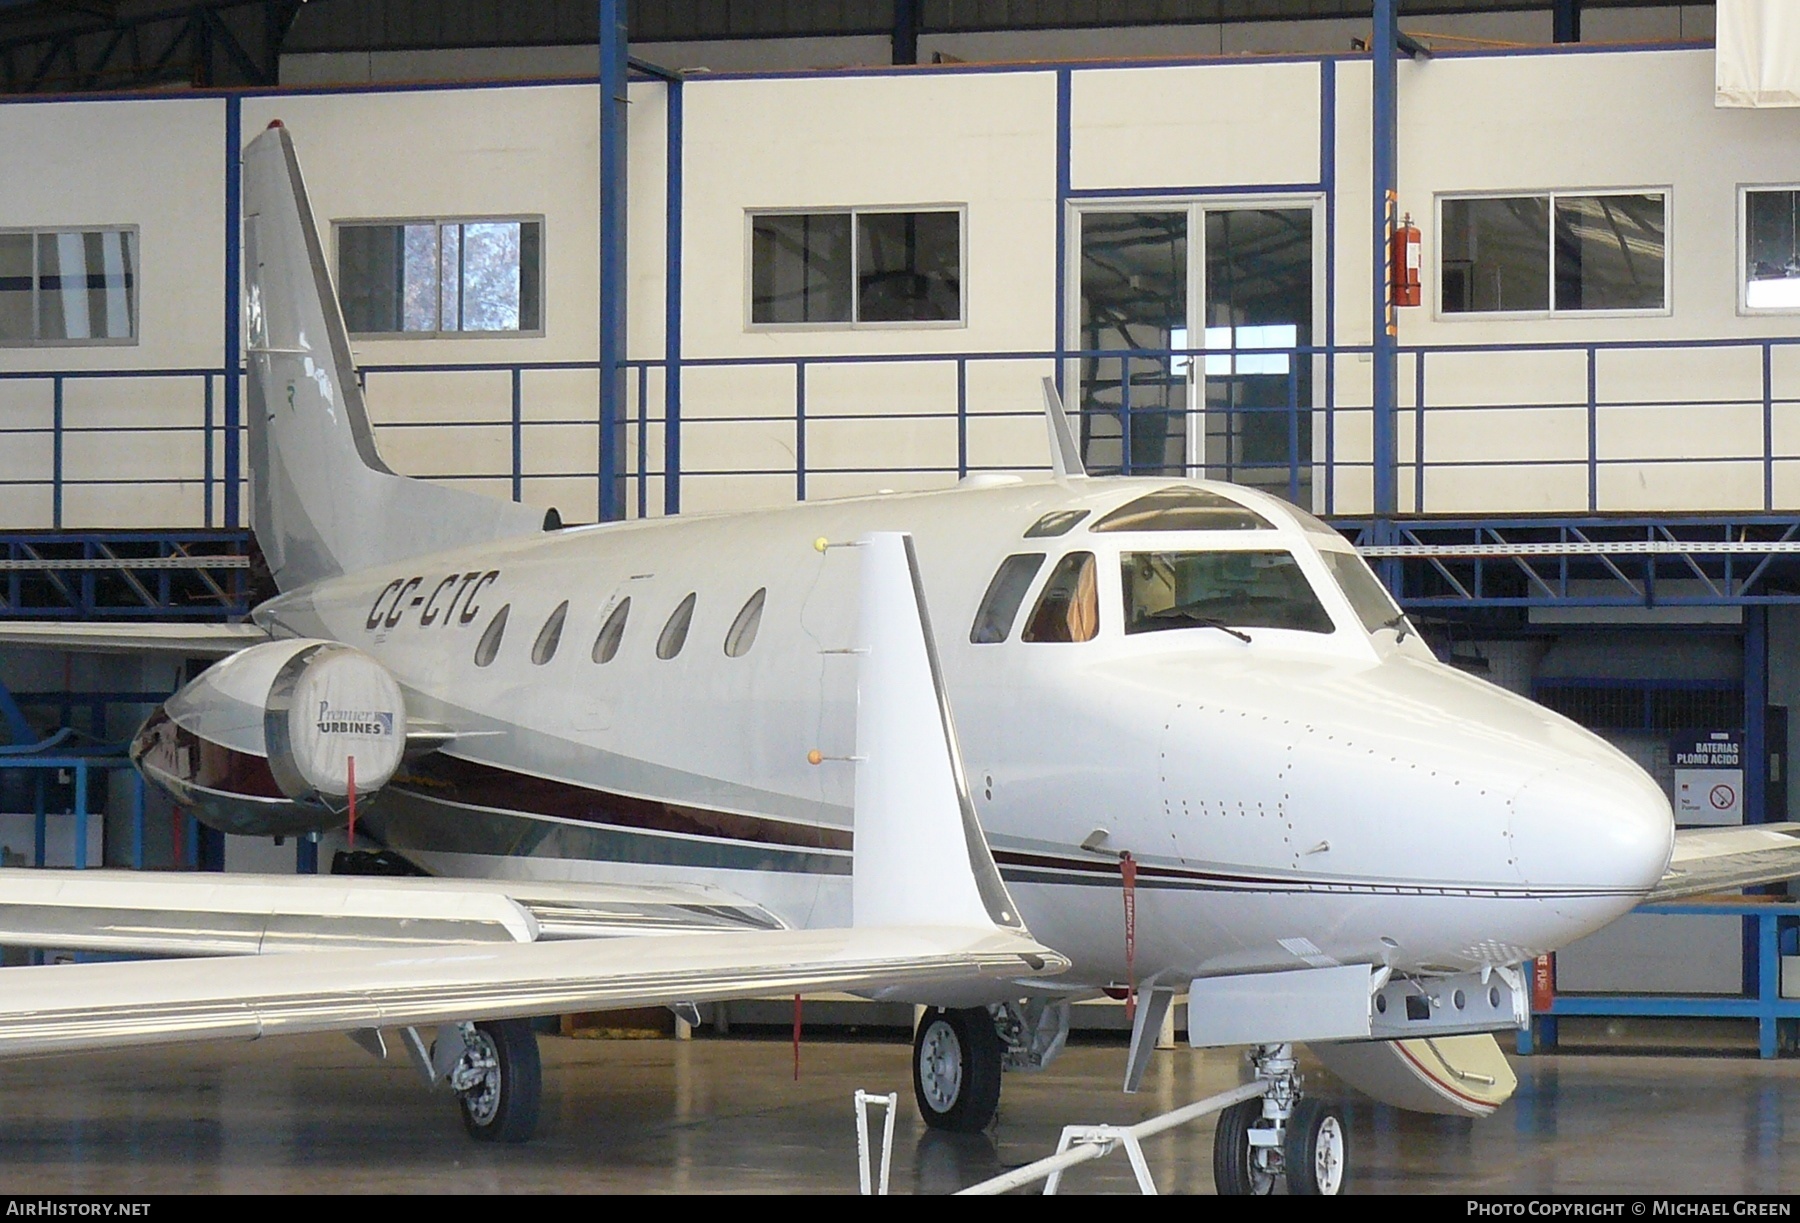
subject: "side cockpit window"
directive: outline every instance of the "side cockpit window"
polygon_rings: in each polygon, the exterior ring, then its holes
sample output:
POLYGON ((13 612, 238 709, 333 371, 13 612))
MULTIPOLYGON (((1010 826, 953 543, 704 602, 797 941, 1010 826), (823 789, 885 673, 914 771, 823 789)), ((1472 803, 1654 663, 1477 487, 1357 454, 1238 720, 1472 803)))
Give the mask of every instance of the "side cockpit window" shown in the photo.
POLYGON ((1006 640, 1028 588, 1044 562, 1046 556, 1040 553, 1010 555, 1003 561, 990 582, 977 611, 970 633, 971 644, 998 643, 1006 640))
POLYGON ((1099 616, 1097 585, 1097 567, 1093 553, 1077 552, 1062 557, 1048 580, 1022 634, 1022 640, 1028 642, 1082 642, 1092 640, 1098 634, 1099 616))
POLYGON ((1414 631, 1387 589, 1360 556, 1350 553, 1321 550, 1320 555, 1365 629, 1372 634, 1381 629, 1392 629, 1403 633, 1414 631))

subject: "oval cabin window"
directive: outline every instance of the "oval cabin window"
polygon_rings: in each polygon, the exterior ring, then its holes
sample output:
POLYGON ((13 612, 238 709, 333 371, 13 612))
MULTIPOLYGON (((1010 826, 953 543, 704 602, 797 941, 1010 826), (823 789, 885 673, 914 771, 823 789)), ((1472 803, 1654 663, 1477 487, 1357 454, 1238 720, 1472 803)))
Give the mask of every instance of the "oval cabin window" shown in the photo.
POLYGON ((659 659, 668 660, 679 654, 683 647, 689 630, 697 597, 696 593, 689 593, 670 616, 659 637, 656 652, 659 659))
POLYGON ((626 625, 631 602, 630 597, 622 599, 607 618, 594 644, 591 656, 594 663, 603 664, 611 661, 618 651, 626 625))
POLYGON ((569 607, 569 601, 565 600, 552 612, 540 631, 534 643, 531 654, 532 662, 536 665, 543 665, 549 662, 556 653, 569 607))
POLYGON ((734 620, 725 638, 724 649, 728 657, 737 658, 747 653, 755 642, 766 597, 766 588, 759 588, 747 601, 734 620))
POLYGON ((502 606, 495 614, 483 634, 477 646, 474 657, 475 666, 486 667, 494 661, 504 634, 510 610, 510 604, 502 606))

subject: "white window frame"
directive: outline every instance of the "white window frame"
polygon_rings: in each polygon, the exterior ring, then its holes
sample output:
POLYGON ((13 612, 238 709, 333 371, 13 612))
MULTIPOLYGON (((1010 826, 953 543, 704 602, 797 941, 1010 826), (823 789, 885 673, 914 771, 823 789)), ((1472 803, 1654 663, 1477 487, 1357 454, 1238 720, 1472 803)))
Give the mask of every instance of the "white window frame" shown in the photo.
POLYGON ((139 344, 142 329, 143 265, 140 227, 129 224, 69 225, 0 227, 0 235, 28 234, 32 237, 31 306, 33 337, 26 339, 0 339, 0 349, 20 350, 31 349, 134 346, 139 344), (131 306, 132 314, 131 335, 124 337, 64 338, 43 338, 36 335, 40 315, 39 294, 38 240, 41 235, 66 233, 127 233, 131 235, 136 264, 132 272, 131 306))
POLYGON ((1750 281, 1748 266, 1748 195, 1753 192, 1785 192, 1800 193, 1800 183, 1739 183, 1737 190, 1737 292, 1738 314, 1744 317, 1800 315, 1800 305, 1789 307, 1752 307, 1747 300, 1750 281))
POLYGON ((1533 189, 1438 192, 1434 197, 1434 236, 1435 258, 1431 263, 1433 279, 1433 320, 1445 322, 1550 319, 1667 317, 1673 314, 1673 274, 1674 192, 1671 185, 1648 185, 1628 187, 1533 189), (1609 309, 1557 309, 1555 305, 1555 205, 1557 198, 1622 196, 1661 195, 1664 208, 1664 229, 1662 306, 1653 308, 1609 309), (1548 280, 1548 308, 1541 310, 1507 311, 1445 311, 1443 304, 1443 205, 1448 201, 1542 197, 1547 199, 1549 224, 1546 257, 1548 280))
POLYGON ((745 208, 743 234, 743 318, 746 332, 886 331, 943 330, 969 327, 969 231, 967 203, 940 202, 897 205, 760 208, 745 208), (859 243, 857 239, 857 218, 864 215, 914 214, 952 212, 958 216, 958 317, 954 319, 863 321, 854 317, 859 308, 859 243), (851 219, 851 321, 758 323, 754 321, 754 228, 757 218, 773 216, 819 216, 848 215, 851 219))
POLYGON ((341 231, 347 227, 433 225, 437 226, 500 223, 535 223, 539 226, 538 254, 539 326, 534 329, 491 331, 452 330, 376 332, 347 331, 353 341, 484 340, 546 337, 548 327, 549 299, 547 279, 549 234, 546 217, 542 214, 495 214, 491 215, 340 218, 332 221, 332 267, 334 292, 341 293, 341 231))

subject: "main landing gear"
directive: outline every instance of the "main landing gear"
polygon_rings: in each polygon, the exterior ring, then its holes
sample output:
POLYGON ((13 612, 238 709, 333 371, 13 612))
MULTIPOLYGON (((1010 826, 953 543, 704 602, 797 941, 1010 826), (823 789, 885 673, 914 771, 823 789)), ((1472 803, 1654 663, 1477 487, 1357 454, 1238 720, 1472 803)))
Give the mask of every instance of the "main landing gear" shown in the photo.
POLYGON ((1342 1190, 1348 1152, 1344 1122, 1335 1107, 1300 1097, 1300 1083, 1291 1043, 1254 1046, 1252 1057, 1257 1077, 1269 1083, 1266 1095, 1238 1103, 1221 1113, 1215 1132, 1213 1158, 1215 1186, 1221 1195, 1259 1195, 1273 1193, 1278 1180, 1285 1179, 1291 1195, 1338 1195, 1342 1190))
POLYGON ((1001 1089, 1004 1050, 992 1017, 986 1008, 945 1009, 929 1008, 918 1025, 914 1041, 913 1074, 916 1100, 922 1117, 931 1128, 966 1133, 984 1130, 996 1115, 1001 1089))
POLYGON ((465 1128, 474 1140, 514 1144, 529 1141, 535 1130, 542 1097, 541 1063, 535 1033, 526 1019, 445 1024, 428 1050, 413 1029, 405 1029, 403 1035, 416 1064, 430 1083, 447 1085, 457 1096, 465 1128))

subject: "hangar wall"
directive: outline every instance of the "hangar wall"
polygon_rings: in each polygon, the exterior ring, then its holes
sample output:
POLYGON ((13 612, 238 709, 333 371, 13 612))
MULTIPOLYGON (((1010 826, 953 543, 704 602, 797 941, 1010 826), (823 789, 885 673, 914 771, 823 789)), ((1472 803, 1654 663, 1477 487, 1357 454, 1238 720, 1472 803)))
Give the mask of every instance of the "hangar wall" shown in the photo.
MULTIPOLYGON (((715 510, 776 503, 795 497, 797 391, 804 378, 809 497, 947 483, 968 467, 1040 467, 1035 386, 1058 350, 1057 319, 1075 314, 1078 210, 1179 201, 1265 202, 1324 211, 1319 338, 1338 349, 1328 376, 1314 378, 1313 451, 1336 464, 1328 479, 1310 472, 1314 508, 1355 515, 1368 505, 1368 242, 1368 63, 1361 58, 1308 58, 1132 66, 1042 66, 690 78, 683 88, 683 507, 715 510), (748 209, 920 206, 963 210, 965 324, 752 329, 747 321, 748 209), (1067 184, 1059 189, 1060 132, 1067 130, 1067 184), (907 361, 845 364, 883 354, 907 361)), ((1400 203, 1423 227, 1425 298, 1435 300, 1435 200, 1439 193, 1643 188, 1668 192, 1668 306, 1624 315, 1442 316, 1430 305, 1402 313, 1402 371, 1401 512, 1470 513, 1775 509, 1800 503, 1800 405, 1800 353, 1775 345, 1765 389, 1760 338, 1791 335, 1792 315, 1742 315, 1737 308, 1738 185, 1789 181, 1792 141, 1784 114, 1714 109, 1709 50, 1453 55, 1401 65, 1400 203), (1745 343, 1717 350, 1681 345, 1723 338, 1745 343), (1666 342, 1655 351, 1583 346, 1666 342), (1424 427, 1411 411, 1426 386, 1424 427)), ((291 123, 324 219, 526 213, 546 218, 546 322, 542 336, 359 341, 383 442, 399 469, 510 492, 512 379, 521 382, 520 496, 588 517, 596 457, 597 94, 592 84, 353 90, 242 96, 245 138, 279 113, 291 123), (477 364, 482 370, 389 369, 477 364)), ((0 227, 110 223, 141 228, 143 321, 136 344, 7 350, 9 372, 217 371, 63 383, 62 515, 50 507, 55 388, 49 379, 0 383, 21 432, 0 461, 0 478, 18 482, 0 514, 6 527, 116 525, 151 513, 173 526, 220 520, 223 434, 202 419, 223 378, 224 136, 228 99, 186 97, 0 104, 0 126, 37 171, 0 187, 0 227), (119 488, 121 470, 157 483, 119 488)), ((629 356, 652 364, 662 356, 667 89, 659 82, 632 85, 629 356)), ((662 372, 640 370, 646 510, 660 506, 662 372)), ((635 464, 640 423, 632 419, 625 448, 635 464)))

